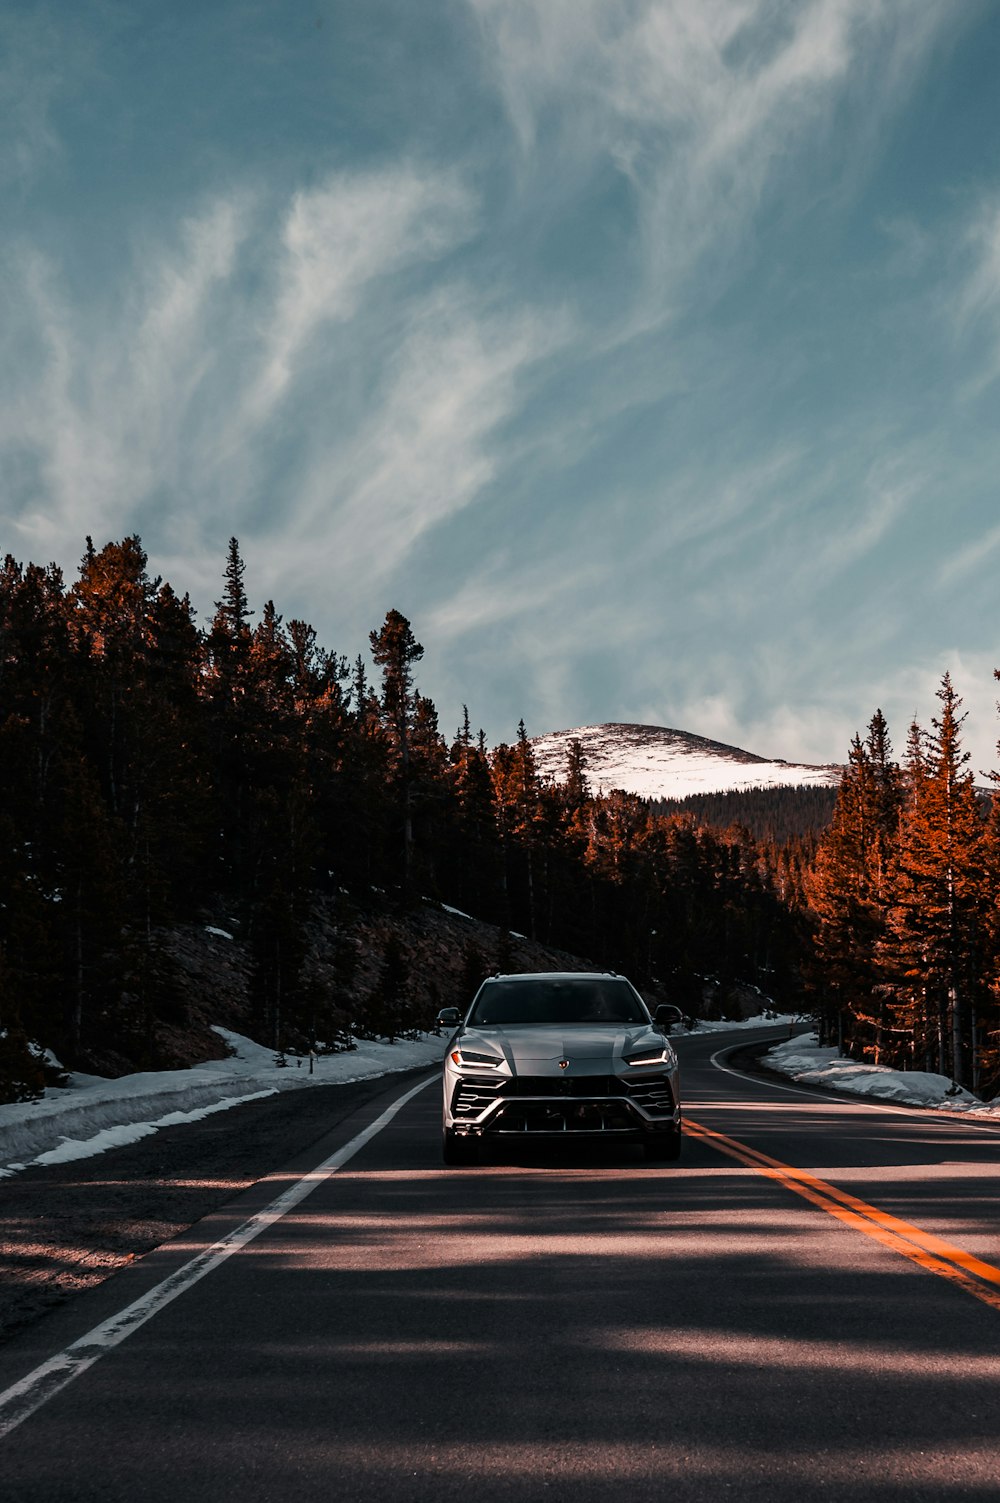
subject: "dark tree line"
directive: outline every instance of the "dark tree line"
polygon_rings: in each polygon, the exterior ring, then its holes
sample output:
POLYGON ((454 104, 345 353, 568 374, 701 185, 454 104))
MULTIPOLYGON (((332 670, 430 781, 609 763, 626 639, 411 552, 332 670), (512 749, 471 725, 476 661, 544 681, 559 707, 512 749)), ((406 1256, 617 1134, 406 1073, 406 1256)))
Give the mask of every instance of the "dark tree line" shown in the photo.
MULTIPOLYGON (((797 995, 802 940, 801 873, 762 850, 745 830, 702 827, 688 814, 662 816, 623 792, 592 798, 580 745, 572 746, 562 782, 542 783, 523 723, 512 743, 489 750, 468 716, 449 738, 414 677, 424 651, 404 616, 392 609, 369 639, 375 680, 361 654, 352 661, 321 646, 308 622, 283 619, 272 602, 251 610, 237 540, 230 541, 219 602, 208 628, 198 627, 190 600, 150 573, 139 538, 133 536, 97 550, 89 540, 75 581, 67 585, 59 569, 5 560, 0 576, 0 1075, 35 1075, 25 1039, 51 1046, 68 1067, 157 1065, 156 1022, 184 1025, 183 1005, 161 952, 164 929, 209 909, 237 914, 252 953, 259 1036, 275 1046, 337 1028, 335 966, 316 960, 306 919, 312 893, 343 890, 361 903, 374 890, 401 907, 429 897, 634 976, 695 1007, 708 980, 720 989, 747 982, 787 1001, 797 995)), ((397 958, 389 955, 367 1025, 375 1029, 399 988, 397 958)), ((409 1002, 409 1024, 430 1021, 432 995, 409 1002)))
POLYGON ((683 798, 653 800, 653 811, 662 814, 692 814, 698 823, 725 829, 735 825, 742 826, 758 841, 780 846, 822 835, 830 824, 837 797, 836 787, 832 785, 746 788, 688 795, 683 798))

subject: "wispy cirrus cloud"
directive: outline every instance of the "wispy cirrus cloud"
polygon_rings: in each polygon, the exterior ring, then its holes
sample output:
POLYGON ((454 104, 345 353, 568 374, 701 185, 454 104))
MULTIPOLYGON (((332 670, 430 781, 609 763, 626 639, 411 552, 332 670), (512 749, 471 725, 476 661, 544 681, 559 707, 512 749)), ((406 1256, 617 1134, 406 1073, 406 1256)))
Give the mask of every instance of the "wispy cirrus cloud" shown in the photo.
POLYGON ((259 367, 245 402, 248 419, 255 422, 271 413, 293 384, 295 373, 311 342, 331 323, 344 322, 354 316, 375 283, 406 266, 435 259, 466 238, 474 225, 474 200, 457 177, 447 172, 428 172, 402 167, 364 175, 339 176, 316 190, 295 192, 284 216, 276 272, 276 293, 262 333, 259 367))
MULTIPOLYGON (((856 100, 854 134, 860 146, 910 87, 941 28, 955 23, 953 8, 940 0, 915 8, 904 0, 819 0, 782 7, 767 0, 613 0, 467 0, 478 16, 512 125, 523 150, 526 173, 548 171, 554 159, 567 181, 611 163, 632 185, 643 251, 645 297, 668 297, 678 278, 709 258, 726 260, 752 230, 753 216, 829 126, 846 93, 856 100)), ((803 203, 831 189, 829 183, 813 185, 803 203)), ((859 150, 855 159, 863 171, 867 153, 859 150)))
POLYGON ((160 567, 196 570, 195 592, 213 589, 222 540, 253 517, 246 549, 269 592, 303 594, 336 586, 342 601, 358 603, 375 582, 392 574, 423 534, 468 505, 495 479, 500 463, 493 436, 518 408, 528 372, 570 335, 564 318, 507 305, 460 274, 425 277, 427 266, 462 246, 476 227, 476 200, 452 172, 397 166, 369 173, 338 174, 282 200, 248 189, 217 198, 185 220, 170 245, 144 243, 113 306, 97 321, 74 305, 64 289, 59 266, 37 254, 12 254, 11 307, 3 363, 14 378, 16 350, 31 352, 17 368, 7 415, 0 423, 0 465, 6 469, 11 520, 29 549, 75 554, 86 531, 102 538, 138 528, 158 544, 160 567))
POLYGON ((339 582, 344 599, 361 608, 374 589, 400 570, 405 584, 405 561, 423 535, 455 516, 487 492, 503 468, 501 429, 524 403, 532 371, 565 336, 559 321, 525 311, 515 314, 501 313, 460 285, 434 291, 415 303, 400 328, 370 405, 351 434, 314 448, 292 515, 284 514, 273 541, 274 557, 286 557, 289 580, 323 576, 328 561, 302 562, 307 536, 328 533, 345 565, 339 582))
POLYGON ((948 286, 944 300, 944 316, 951 321, 963 341, 977 349, 978 354, 962 384, 963 396, 976 398, 1000 376, 1000 197, 994 188, 983 195, 967 223, 959 243, 966 256, 964 275, 948 286))
POLYGON ((938 578, 941 584, 948 586, 970 575, 992 560, 1000 547, 1000 524, 989 528, 982 532, 970 543, 956 551, 941 564, 938 578))
POLYGON ((1000 313, 1000 201, 992 193, 979 207, 967 231, 967 243, 972 253, 971 271, 959 291, 958 306, 964 323, 969 324, 984 316, 995 319, 1000 313))
POLYGON ((182 224, 179 245, 145 260, 119 294, 116 307, 97 316, 74 305, 62 282, 59 266, 41 254, 8 250, 9 276, 4 369, 12 388, 0 430, 0 464, 9 463, 12 450, 34 484, 7 487, 14 524, 27 538, 75 545, 84 532, 111 534, 122 527, 153 490, 171 489, 183 480, 192 453, 188 425, 221 361, 213 339, 213 301, 227 290, 247 228, 239 202, 223 200, 182 224))

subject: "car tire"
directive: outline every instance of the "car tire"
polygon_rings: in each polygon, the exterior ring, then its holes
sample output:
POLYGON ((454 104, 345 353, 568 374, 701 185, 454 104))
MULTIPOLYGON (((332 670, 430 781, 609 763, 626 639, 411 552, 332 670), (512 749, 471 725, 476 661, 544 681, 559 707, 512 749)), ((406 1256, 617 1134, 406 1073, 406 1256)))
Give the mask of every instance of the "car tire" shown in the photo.
POLYGON ((442 1156, 445 1164, 451 1166, 469 1166, 477 1164, 479 1160, 479 1146, 477 1140, 455 1134, 450 1129, 444 1129, 442 1136, 442 1156))
POLYGON ((666 1132, 659 1133, 646 1139, 644 1146, 644 1154, 647 1161, 656 1162, 674 1161, 680 1158, 682 1146, 682 1134, 678 1129, 666 1132))

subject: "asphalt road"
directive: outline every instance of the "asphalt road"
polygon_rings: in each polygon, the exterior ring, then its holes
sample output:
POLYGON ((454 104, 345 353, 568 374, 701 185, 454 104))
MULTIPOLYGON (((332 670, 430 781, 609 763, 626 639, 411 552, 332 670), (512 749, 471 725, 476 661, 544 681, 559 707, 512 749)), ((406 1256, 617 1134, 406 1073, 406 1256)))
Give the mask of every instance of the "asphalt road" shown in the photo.
MULTIPOLYGON (((22 1387, 21 1409, 39 1405, 0 1442, 0 1496, 8 1503, 72 1500, 433 1500, 606 1503, 622 1500, 935 1500, 1000 1498, 1000 1134, 918 1112, 883 1110, 723 1072, 709 1058, 727 1042, 718 1037, 681 1040, 689 1137, 679 1164, 646 1165, 635 1150, 495 1155, 474 1170, 441 1167, 436 1087, 421 1091, 342 1168, 60 1389, 59 1371, 22 1387)), ((370 1125, 401 1088, 365 1105, 292 1165, 37 1326, 0 1353, 0 1388, 6 1389, 171 1276, 370 1125)), ((0 1399, 0 1424, 22 1411, 0 1399)))

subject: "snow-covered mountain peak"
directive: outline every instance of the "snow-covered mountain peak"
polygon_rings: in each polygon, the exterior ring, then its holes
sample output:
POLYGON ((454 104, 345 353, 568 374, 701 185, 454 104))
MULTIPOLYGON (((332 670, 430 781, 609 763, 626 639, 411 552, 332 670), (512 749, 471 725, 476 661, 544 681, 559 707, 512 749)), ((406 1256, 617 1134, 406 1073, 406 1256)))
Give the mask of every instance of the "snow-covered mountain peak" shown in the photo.
POLYGON ((839 767, 803 765, 761 757, 744 750, 678 730, 657 726, 613 723, 558 731, 531 739, 541 776, 557 781, 565 779, 569 742, 579 739, 585 756, 587 777, 594 794, 619 788, 648 799, 685 798, 689 795, 763 787, 837 785, 840 774, 839 767))

